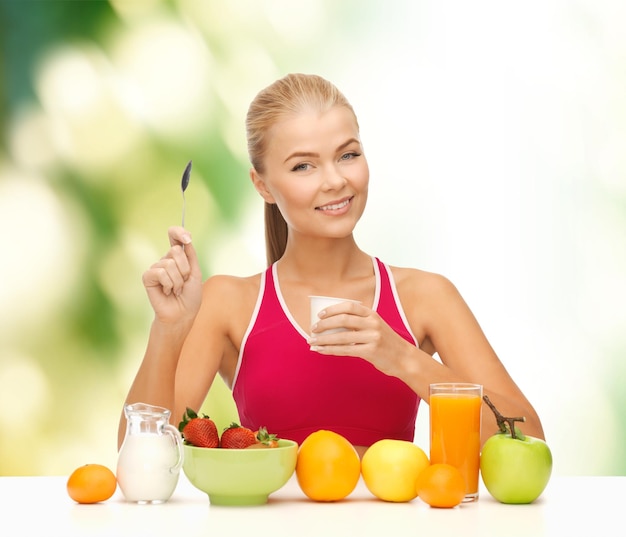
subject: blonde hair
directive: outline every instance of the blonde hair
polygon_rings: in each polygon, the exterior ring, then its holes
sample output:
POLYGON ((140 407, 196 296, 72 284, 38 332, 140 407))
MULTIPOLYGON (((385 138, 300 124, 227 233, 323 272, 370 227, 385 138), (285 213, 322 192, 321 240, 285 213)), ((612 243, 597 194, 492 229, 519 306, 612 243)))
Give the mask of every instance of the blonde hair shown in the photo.
MULTIPOLYGON (((320 76, 296 73, 287 75, 259 92, 250 105, 246 119, 246 128, 249 158, 252 165, 259 174, 263 174, 265 170, 264 163, 269 140, 269 130, 277 122, 288 116, 298 114, 304 110, 313 109, 322 113, 336 106, 347 107, 354 115, 354 110, 343 94, 331 83, 320 76)), ((268 266, 280 259, 285 250, 288 232, 287 225, 276 204, 265 203, 265 227, 266 255, 268 266)))

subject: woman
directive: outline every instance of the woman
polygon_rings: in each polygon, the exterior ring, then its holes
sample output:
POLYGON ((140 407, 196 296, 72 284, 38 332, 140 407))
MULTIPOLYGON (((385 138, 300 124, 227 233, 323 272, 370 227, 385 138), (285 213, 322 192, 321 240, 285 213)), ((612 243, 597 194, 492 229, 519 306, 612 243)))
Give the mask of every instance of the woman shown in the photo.
MULTIPOLYGON (((268 270, 245 278, 217 275, 203 282, 190 234, 181 227, 169 228, 170 250, 144 273, 143 281, 155 314, 145 355, 126 402, 142 401, 170 408, 176 421, 188 407, 199 409, 217 372, 232 389, 242 425, 255 429, 262 425, 280 437, 300 441, 316 429, 332 429, 350 439, 360 453, 379 438, 413 439, 419 400, 427 401, 430 382, 466 381, 483 384, 485 393, 505 416, 526 416, 525 433, 544 438, 539 417, 497 357, 473 315, 454 286, 442 276, 410 268, 390 267, 358 248, 352 233, 366 206, 369 174, 355 113, 343 95, 329 82, 315 75, 290 74, 258 93, 246 116, 252 184, 265 202, 268 270), (357 300, 329 307, 309 331, 309 295, 335 296, 357 300), (322 335, 323 331, 340 327, 348 330, 322 335)), ((496 431, 496 421, 484 404, 483 441, 496 431)), ((121 416, 119 442, 124 438, 125 420, 121 416)))

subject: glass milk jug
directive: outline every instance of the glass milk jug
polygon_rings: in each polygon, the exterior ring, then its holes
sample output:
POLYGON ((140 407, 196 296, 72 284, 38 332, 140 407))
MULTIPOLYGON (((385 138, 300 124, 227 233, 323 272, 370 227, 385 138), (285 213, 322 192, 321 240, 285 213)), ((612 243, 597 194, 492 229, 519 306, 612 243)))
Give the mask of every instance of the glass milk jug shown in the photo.
POLYGON ((168 409, 143 403, 125 404, 124 411, 127 422, 126 434, 118 455, 117 470, 117 478, 119 486, 127 501, 141 503, 159 503, 167 501, 175 490, 183 460, 182 438, 179 432, 169 421, 171 413, 168 409))

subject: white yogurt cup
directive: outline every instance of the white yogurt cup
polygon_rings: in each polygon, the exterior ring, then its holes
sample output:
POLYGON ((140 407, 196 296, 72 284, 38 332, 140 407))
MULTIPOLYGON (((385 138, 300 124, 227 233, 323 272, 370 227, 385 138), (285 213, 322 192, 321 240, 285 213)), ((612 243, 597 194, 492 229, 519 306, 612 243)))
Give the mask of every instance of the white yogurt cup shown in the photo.
MULTIPOLYGON (((309 296, 310 302, 310 309, 311 327, 320 320, 318 316, 318 313, 330 306, 345 302, 352 302, 358 304, 362 303, 360 301, 343 298, 311 295, 313 296, 309 296)), ((319 333, 316 335, 329 334, 348 330, 345 328, 336 328, 319 333)))

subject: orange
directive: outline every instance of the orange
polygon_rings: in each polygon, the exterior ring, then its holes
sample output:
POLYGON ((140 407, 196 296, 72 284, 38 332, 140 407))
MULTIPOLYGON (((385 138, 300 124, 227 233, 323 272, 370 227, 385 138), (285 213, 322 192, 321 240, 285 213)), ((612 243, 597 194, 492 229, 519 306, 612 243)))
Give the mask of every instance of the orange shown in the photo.
POLYGON ((67 480, 67 491, 70 497, 75 501, 82 504, 90 504, 104 501, 110 498, 114 493, 117 486, 117 482, 115 474, 108 467, 98 464, 86 464, 74 470, 67 480))
POLYGON ((419 475, 429 464, 428 456, 421 448, 412 442, 394 439, 384 439, 376 442, 369 447, 363 456, 361 464, 363 480, 370 492, 379 499, 391 502, 408 502, 417 497, 416 482, 419 475))
POLYGON ((455 467, 451 465, 440 463, 431 465, 422 471, 419 476, 417 482, 417 489, 419 498, 432 507, 443 508, 451 508, 461 503, 465 495, 466 490, 465 481, 460 471, 455 467))
POLYGON ((301 489, 307 497, 315 501, 326 502, 341 500, 350 494, 356 486, 360 477, 360 458, 354 446, 343 436, 334 432, 326 430, 320 430, 310 434, 301 444, 298 450, 296 467, 295 471, 298 483, 301 489))

